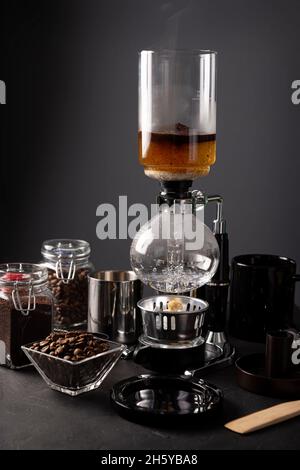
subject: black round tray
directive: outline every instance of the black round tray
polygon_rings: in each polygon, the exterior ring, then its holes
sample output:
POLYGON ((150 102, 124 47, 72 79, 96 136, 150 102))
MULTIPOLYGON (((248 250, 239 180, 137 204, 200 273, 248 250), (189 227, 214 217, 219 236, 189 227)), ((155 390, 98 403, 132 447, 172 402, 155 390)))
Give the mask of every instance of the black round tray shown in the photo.
POLYGON ((284 377, 276 378, 266 376, 265 371, 265 354, 252 354, 239 358, 236 362, 236 369, 237 381, 240 386, 241 387, 251 392, 272 397, 287 398, 295 398, 300 397, 300 370, 291 371, 290 374, 284 377))
POLYGON ((111 399, 114 406, 120 415, 127 419, 144 423, 146 421, 153 424, 157 424, 161 422, 186 422, 191 420, 195 421, 205 416, 210 416, 218 410, 221 404, 223 395, 221 390, 201 379, 196 380, 179 376, 147 375, 141 375, 126 379, 114 385, 111 392, 111 399))

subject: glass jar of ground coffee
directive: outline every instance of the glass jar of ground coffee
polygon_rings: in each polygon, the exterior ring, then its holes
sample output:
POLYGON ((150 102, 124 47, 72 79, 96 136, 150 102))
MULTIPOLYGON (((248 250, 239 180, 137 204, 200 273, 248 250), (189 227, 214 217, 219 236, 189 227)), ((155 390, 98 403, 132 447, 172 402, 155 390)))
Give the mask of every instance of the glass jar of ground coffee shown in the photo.
POLYGON ((0 365, 4 365, 14 369, 22 367, 29 364, 29 361, 21 349, 21 346, 43 338, 49 334, 52 330, 53 308, 53 297, 48 287, 48 274, 46 269, 37 264, 19 263, 13 263, 9 264, 0 264, 0 365))
POLYGON ((89 260, 91 250, 88 242, 82 240, 64 239, 46 240, 42 245, 43 265, 47 267, 49 286, 55 299, 54 310, 54 328, 61 329, 86 328, 88 307, 88 273, 94 269, 89 260))

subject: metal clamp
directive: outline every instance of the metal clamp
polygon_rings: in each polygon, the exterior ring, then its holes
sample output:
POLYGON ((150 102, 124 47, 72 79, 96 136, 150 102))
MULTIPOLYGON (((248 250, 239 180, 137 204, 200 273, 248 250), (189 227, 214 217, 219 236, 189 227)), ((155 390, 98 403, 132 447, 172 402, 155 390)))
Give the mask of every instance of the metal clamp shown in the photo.
POLYGON ((62 263, 61 259, 59 259, 56 264, 56 268, 55 269, 56 273, 56 277, 61 280, 62 280, 64 284, 68 284, 70 280, 73 280, 75 276, 76 270, 76 265, 72 258, 72 260, 70 262, 70 263, 67 275, 65 278, 63 269, 62 265, 62 263))
POLYGON ((202 210, 207 202, 207 198, 205 194, 202 191, 198 190, 193 190, 191 193, 192 197, 193 211, 193 213, 199 212, 197 211, 202 210))
POLYGON ((216 203, 217 207, 217 211, 215 220, 213 222, 213 234, 221 234, 226 232, 226 222, 223 216, 223 200, 222 196, 218 195, 211 195, 207 196, 199 190, 192 190, 192 196, 194 207, 194 212, 198 211, 203 209, 206 204, 211 202, 216 203))
MULTIPOLYGON (((16 310, 21 312, 23 315, 28 316, 30 311, 31 311, 35 310, 36 306, 36 298, 34 294, 33 293, 33 287, 31 283, 28 290, 28 296, 27 307, 25 310, 22 306, 22 302, 20 296, 19 287, 18 282, 15 282, 13 291, 12 292, 12 298, 14 306, 16 310)), ((23 285, 21 289, 24 289, 23 285)))
POLYGON ((217 205, 217 211, 216 218, 213 222, 213 233, 216 234, 222 234, 226 232, 226 222, 224 218, 223 217, 223 200, 222 196, 218 195, 214 195, 210 196, 207 196, 207 202, 215 202, 217 205))

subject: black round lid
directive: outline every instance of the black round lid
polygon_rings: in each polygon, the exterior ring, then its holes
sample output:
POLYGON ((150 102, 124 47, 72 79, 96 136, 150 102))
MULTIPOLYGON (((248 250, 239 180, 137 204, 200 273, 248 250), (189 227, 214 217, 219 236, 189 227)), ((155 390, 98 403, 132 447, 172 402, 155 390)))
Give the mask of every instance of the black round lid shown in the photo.
POLYGON ((143 421, 148 418, 153 421, 173 419, 179 420, 198 419, 217 410, 222 400, 222 391, 215 386, 201 379, 193 379, 182 376, 141 375, 126 379, 114 385, 111 392, 111 399, 113 404, 119 413, 126 418, 134 420, 143 421))

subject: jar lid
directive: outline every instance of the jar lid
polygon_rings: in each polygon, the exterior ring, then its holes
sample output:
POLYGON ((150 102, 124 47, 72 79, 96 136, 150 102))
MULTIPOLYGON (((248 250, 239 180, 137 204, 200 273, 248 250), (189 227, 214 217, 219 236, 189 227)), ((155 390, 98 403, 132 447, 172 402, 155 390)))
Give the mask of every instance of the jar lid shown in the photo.
POLYGON ((47 269, 41 265, 28 263, 8 263, 6 264, 0 264, 0 285, 10 286, 14 286, 16 282, 20 285, 29 285, 27 284, 38 285, 47 282, 48 276, 47 269))
POLYGON ((44 257, 49 260, 66 259, 82 259, 87 257, 91 253, 90 244, 86 241, 82 240, 70 239, 54 239, 50 240, 43 241, 41 252, 44 257))

